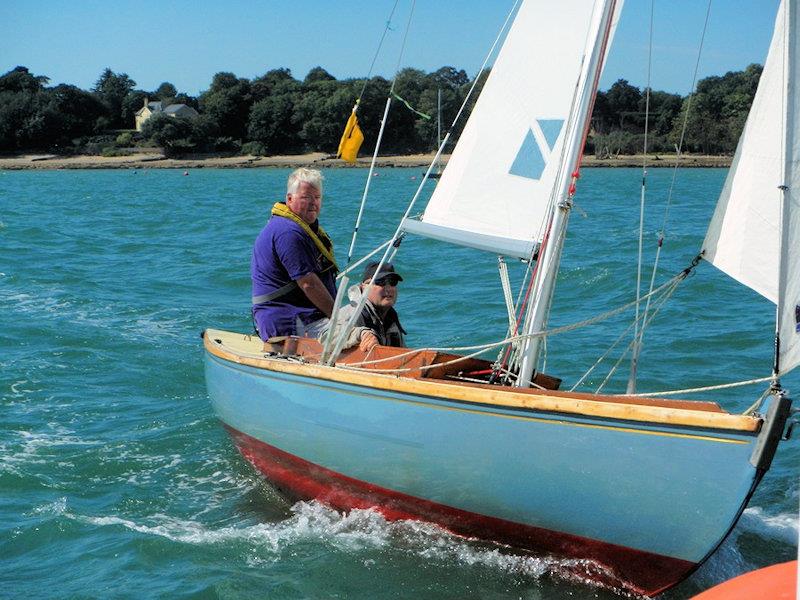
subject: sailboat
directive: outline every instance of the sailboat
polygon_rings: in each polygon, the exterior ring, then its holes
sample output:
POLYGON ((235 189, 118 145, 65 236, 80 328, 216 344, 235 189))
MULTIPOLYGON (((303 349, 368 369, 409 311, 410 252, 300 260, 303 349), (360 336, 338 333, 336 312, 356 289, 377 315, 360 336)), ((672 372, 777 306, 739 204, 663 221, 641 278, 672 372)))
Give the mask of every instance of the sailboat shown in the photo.
POLYGON ((576 575, 637 594, 655 595, 675 585, 703 563, 729 534, 767 470, 791 419, 791 402, 780 386, 780 376, 800 363, 800 199, 800 118, 797 0, 783 0, 759 90, 701 253, 702 258, 777 303, 777 345, 770 397, 764 413, 731 414, 713 402, 558 391, 560 381, 539 371, 539 360, 593 100, 622 2, 612 0, 563 0, 555 4, 532 0, 521 3, 488 79, 449 162, 420 219, 410 217, 416 196, 385 250, 382 263, 392 258, 399 237, 410 233, 528 261, 532 267, 530 303, 518 332, 509 326, 516 359, 496 378, 497 365, 473 356, 436 350, 377 347, 368 354, 304 338, 259 339, 247 334, 210 329, 204 332, 206 382, 214 410, 244 456, 277 487, 294 498, 319 500, 338 509, 375 508, 389 519, 419 519, 436 523, 454 532, 541 553, 575 558, 576 575))

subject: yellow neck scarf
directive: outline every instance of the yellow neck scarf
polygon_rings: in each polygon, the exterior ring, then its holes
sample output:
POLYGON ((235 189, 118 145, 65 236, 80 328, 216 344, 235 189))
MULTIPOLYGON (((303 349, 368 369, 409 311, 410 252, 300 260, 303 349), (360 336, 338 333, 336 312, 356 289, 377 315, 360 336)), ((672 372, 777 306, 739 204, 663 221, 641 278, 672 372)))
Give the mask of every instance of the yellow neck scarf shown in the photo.
POLYGON ((333 253, 333 243, 322 227, 318 224, 318 232, 314 232, 307 223, 289 209, 285 203, 281 202, 276 202, 272 209, 271 214, 291 220, 300 226, 310 237, 325 258, 333 265, 334 269, 338 272, 338 268, 333 253), (328 247, 324 244, 321 238, 328 242, 328 247))

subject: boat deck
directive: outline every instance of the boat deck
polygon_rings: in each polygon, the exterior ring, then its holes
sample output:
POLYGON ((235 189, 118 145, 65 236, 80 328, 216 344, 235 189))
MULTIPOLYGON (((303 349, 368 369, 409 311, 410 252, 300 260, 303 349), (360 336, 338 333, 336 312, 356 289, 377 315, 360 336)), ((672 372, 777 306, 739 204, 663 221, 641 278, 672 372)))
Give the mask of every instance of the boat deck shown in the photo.
POLYGON ((535 381, 541 388, 517 388, 470 380, 469 374, 486 370, 491 364, 487 361, 434 351, 378 346, 366 354, 357 348, 342 352, 334 367, 319 364, 322 347, 316 340, 294 337, 276 338, 265 344, 257 336, 208 329, 204 334, 206 349, 212 354, 224 359, 258 368, 383 389, 476 403, 606 417, 620 419, 757 432, 762 424, 759 417, 730 414, 714 402, 557 391, 560 379, 540 374, 535 381))

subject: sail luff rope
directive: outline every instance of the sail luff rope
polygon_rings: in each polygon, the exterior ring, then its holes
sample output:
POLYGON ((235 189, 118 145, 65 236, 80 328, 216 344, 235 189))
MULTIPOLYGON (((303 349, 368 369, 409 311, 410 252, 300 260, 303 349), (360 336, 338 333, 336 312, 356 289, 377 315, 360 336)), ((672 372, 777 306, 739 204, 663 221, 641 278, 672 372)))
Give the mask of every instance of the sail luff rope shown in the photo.
MULTIPOLYGON (((387 121, 393 93, 402 60, 414 10, 416 0, 412 0, 411 8, 402 41, 394 76, 391 83, 379 132, 374 149, 369 171, 356 220, 350 246, 348 251, 347 264, 349 264, 352 258, 363 213, 368 195, 371 182, 387 121)), ((388 30, 390 21, 399 0, 396 0, 386 28, 388 30)), ((352 111, 356 112, 362 97, 360 95, 352 111)), ((362 95, 366 85, 366 81, 363 89, 362 87, 362 95)), ((381 45, 383 42, 383 38, 381 38, 381 45)))
MULTIPOLYGON (((644 226, 646 194, 648 140, 651 87, 652 59, 654 20, 654 6, 655 0, 651 0, 649 31, 645 114, 645 119, 642 164, 642 181, 640 197, 640 209, 636 290, 636 298, 640 299, 643 261, 643 248, 644 226)), ((639 304, 637 303, 635 311, 633 340, 635 340, 631 360, 631 365, 627 389, 627 393, 635 393, 638 359, 642 341, 639 337, 639 304)))

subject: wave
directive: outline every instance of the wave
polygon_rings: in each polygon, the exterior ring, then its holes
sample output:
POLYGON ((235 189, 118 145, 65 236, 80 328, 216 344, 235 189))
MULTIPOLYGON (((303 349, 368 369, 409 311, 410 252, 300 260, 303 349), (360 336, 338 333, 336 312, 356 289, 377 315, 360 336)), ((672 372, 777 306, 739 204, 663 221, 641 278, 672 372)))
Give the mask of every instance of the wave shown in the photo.
POLYGON ((63 499, 42 507, 41 512, 54 512, 74 521, 99 527, 121 527, 141 534, 163 538, 176 543, 195 545, 214 545, 243 544, 247 550, 246 562, 251 566, 274 563, 284 555, 295 556, 295 547, 310 542, 341 553, 374 555, 373 551, 384 551, 388 549, 443 566, 477 567, 507 575, 536 579, 547 576, 597 587, 589 575, 605 572, 602 567, 591 561, 519 554, 504 546, 468 539, 449 532, 433 524, 416 521, 388 521, 375 509, 355 509, 343 514, 316 501, 298 502, 292 506, 289 518, 275 522, 246 523, 219 527, 193 519, 183 519, 164 514, 154 514, 141 520, 120 516, 93 516, 70 513, 63 499))
POLYGON ((798 513, 784 513, 776 515, 768 515, 761 507, 752 507, 745 510, 739 523, 738 529, 756 534, 765 539, 781 541, 792 546, 798 546, 798 537, 800 530, 798 522, 798 513))

